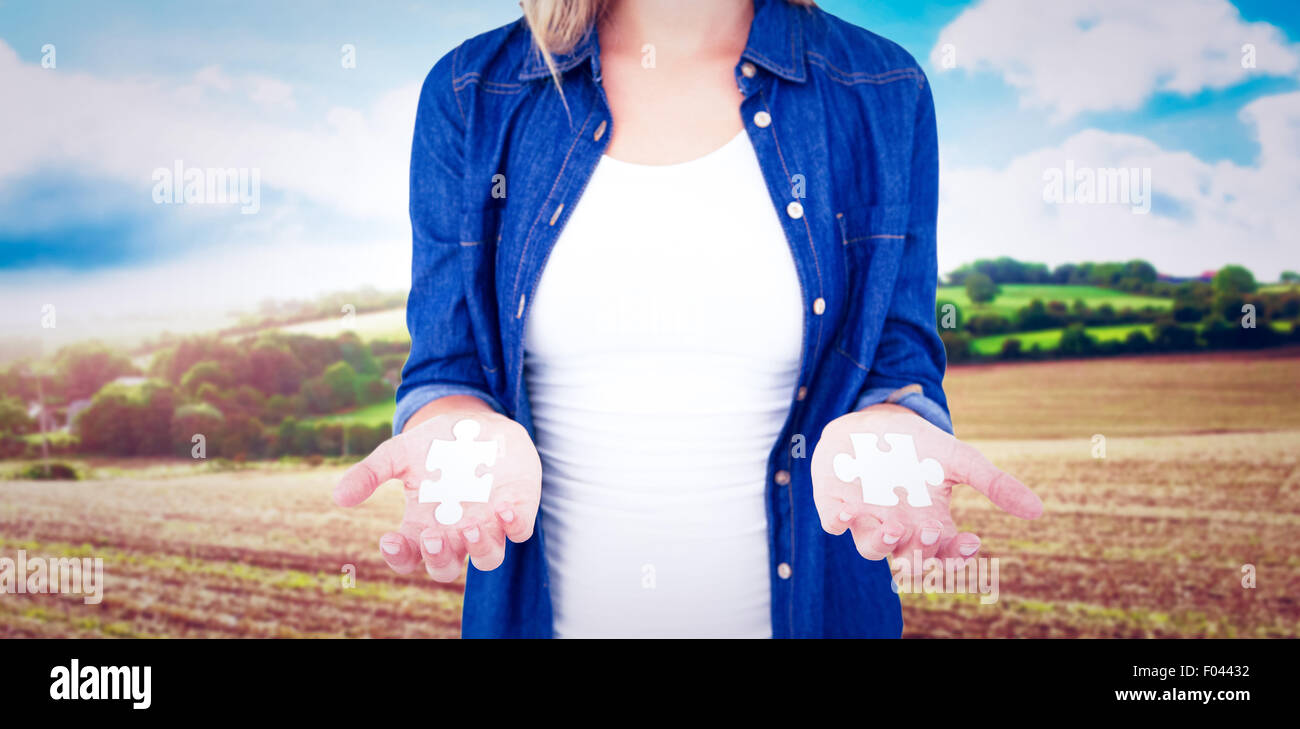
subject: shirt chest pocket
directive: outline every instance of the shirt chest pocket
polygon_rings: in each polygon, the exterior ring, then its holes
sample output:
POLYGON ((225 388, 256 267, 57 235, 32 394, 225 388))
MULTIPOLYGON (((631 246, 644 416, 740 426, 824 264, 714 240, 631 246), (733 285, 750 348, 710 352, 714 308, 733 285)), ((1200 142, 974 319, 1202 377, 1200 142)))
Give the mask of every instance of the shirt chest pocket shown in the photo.
POLYGON ((894 293, 894 287, 905 245, 909 209, 907 205, 868 205, 850 207, 837 214, 846 280, 846 308, 842 326, 836 341, 836 351, 862 369, 869 370, 894 293))

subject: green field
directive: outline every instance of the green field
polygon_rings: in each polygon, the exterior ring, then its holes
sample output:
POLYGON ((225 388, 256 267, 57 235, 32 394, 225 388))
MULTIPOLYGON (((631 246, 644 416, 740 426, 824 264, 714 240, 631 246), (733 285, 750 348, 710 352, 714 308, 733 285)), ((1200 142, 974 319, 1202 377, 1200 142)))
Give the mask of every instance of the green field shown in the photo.
POLYGON ((1275 293, 1300 292, 1300 284, 1279 284, 1261 285, 1258 290, 1259 293, 1275 293))
POLYGON ((1117 311, 1130 307, 1136 309, 1148 306, 1169 310, 1173 305, 1170 299, 1132 294, 1092 286, 1064 285, 1003 284, 999 295, 991 303, 980 305, 973 304, 966 295, 965 288, 961 286, 939 286, 937 299, 950 301, 960 308, 965 319, 977 314, 995 314, 1012 319, 1020 308, 1028 305, 1036 298, 1046 303, 1058 300, 1071 307, 1075 300, 1081 299, 1094 308, 1104 303, 1112 306, 1117 311))
MULTIPOLYGON (((972 341, 972 349, 976 354, 984 356, 996 356, 1001 352, 1004 341, 1013 338, 1020 340, 1022 351, 1027 351, 1036 344, 1043 350, 1053 350, 1058 346, 1063 330, 1058 328, 1045 330, 994 335, 977 338, 972 341)), ((1142 330, 1150 339, 1153 335, 1154 325, 1148 324, 1128 324, 1087 328, 1088 334, 1098 341, 1123 341, 1131 331, 1142 330)))
POLYGON ((346 412, 313 417, 304 419, 304 422, 317 423, 341 423, 351 425, 359 424, 370 426, 391 423, 395 410, 395 401, 388 400, 346 412))
POLYGON ((356 314, 349 322, 345 322, 343 317, 311 321, 280 327, 281 331, 291 334, 300 334, 324 338, 334 338, 348 331, 353 331, 364 341, 382 340, 397 341, 409 340, 404 307, 388 310, 356 314))
POLYGON ((51 447, 67 447, 74 446, 78 440, 76 436, 66 431, 58 430, 45 433, 36 432, 25 434, 21 436, 22 440, 31 444, 40 445, 43 441, 48 440, 51 447))
MULTIPOLYGON (((995 356, 1000 353, 1005 340, 1015 338, 1020 340, 1022 351, 1027 351, 1036 344, 1044 351, 1055 349, 1059 343, 1063 329, 1054 329, 986 336, 972 340, 972 350, 977 354, 983 356, 995 356)), ((1123 341, 1131 331, 1142 330, 1150 340, 1154 335, 1154 324, 1126 324, 1100 327, 1087 327, 1086 332, 1099 342, 1114 341, 1123 341)), ((1291 323, 1275 321, 1269 324, 1277 331, 1286 333, 1291 331, 1291 323)))

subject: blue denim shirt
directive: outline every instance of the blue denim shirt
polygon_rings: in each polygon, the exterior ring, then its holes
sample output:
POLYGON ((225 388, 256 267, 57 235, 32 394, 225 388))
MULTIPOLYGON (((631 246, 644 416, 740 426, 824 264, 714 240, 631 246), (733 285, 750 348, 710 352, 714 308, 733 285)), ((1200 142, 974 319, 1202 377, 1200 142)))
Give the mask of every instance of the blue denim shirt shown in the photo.
MULTIPOLYGON (((812 498, 809 462, 823 427, 837 416, 891 398, 898 402, 951 433, 942 381, 946 355, 935 330, 937 154, 934 108, 927 79, 912 56, 895 44, 816 8, 792 6, 782 0, 757 0, 747 45, 733 72, 743 97, 739 109, 788 240, 801 284, 804 314, 801 367, 784 428, 767 461, 767 500, 773 637, 900 636, 903 621, 886 562, 862 559, 848 534, 833 537, 822 531, 812 498)), ((610 139, 612 119, 603 89, 597 33, 592 28, 572 51, 554 58, 564 78, 562 98, 521 20, 468 40, 435 64, 421 91, 412 153, 410 203, 413 232, 413 268, 407 315, 412 346, 397 396, 396 431, 427 402, 451 394, 475 394, 534 433, 524 377, 524 321, 546 260, 610 139)), ((490 573, 468 569, 462 631, 465 637, 550 637, 553 626, 546 557, 546 526, 539 515, 535 535, 523 544, 508 544, 504 564, 490 573)))

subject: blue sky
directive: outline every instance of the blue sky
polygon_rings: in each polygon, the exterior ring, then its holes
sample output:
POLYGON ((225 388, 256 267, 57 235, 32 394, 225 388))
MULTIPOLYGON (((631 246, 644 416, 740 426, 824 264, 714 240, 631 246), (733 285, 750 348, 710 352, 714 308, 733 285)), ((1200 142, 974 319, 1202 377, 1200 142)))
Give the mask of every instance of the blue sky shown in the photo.
MULTIPOLYGON (((68 320, 89 331, 134 319, 148 326, 181 319, 180 328, 269 297, 295 297, 365 285, 398 290, 410 280, 404 182, 416 92, 427 69, 459 40, 517 17, 513 0, 375 2, 276 0, 190 3, 0 0, 0 82, 8 101, 0 119, 0 333, 29 326, 43 303, 63 301, 68 320), (234 206, 157 205, 151 173, 177 160, 189 166, 260 169, 260 211, 242 216, 234 206), (356 68, 339 63, 343 44, 356 47, 356 68)), ((1300 4, 1291 0, 1058 0, 823 0, 822 8, 904 45, 921 62, 932 82, 939 120, 942 164, 941 271, 980 256, 1010 255, 1053 263, 1141 256, 1169 273, 1195 273, 1230 262, 1245 263, 1265 279, 1300 266, 1295 201, 1300 192, 1300 4), (1150 170, 1150 212, 1136 215, 1132 204, 1055 205, 1044 202, 1045 171, 1067 167, 1150 170)))

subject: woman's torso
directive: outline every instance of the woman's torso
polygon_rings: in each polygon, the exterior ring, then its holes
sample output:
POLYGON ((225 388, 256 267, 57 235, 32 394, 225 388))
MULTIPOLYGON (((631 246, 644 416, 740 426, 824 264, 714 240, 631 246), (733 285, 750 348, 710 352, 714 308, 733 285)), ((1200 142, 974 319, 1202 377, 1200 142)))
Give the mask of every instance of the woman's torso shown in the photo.
MULTIPOLYGON (((935 174, 932 103, 919 66, 899 47, 816 9, 794 8, 773 0, 756 0, 753 29, 732 76, 739 90, 738 112, 759 162, 770 207, 775 211, 798 272, 804 328, 795 395, 788 397, 784 427, 772 442, 764 473, 773 635, 898 635, 898 598, 890 590, 887 566, 862 560, 850 543, 829 539, 821 529, 809 494, 807 460, 825 423, 853 407, 862 389, 906 377, 941 399, 942 351, 933 330, 935 174), (896 282, 907 281, 906 297, 894 296, 896 282), (874 356, 884 342, 891 356, 874 356), (915 149, 914 134, 926 134, 915 149)), ((525 333, 547 262, 607 147, 612 119, 600 88, 601 70, 594 36, 555 59, 566 90, 562 101, 520 22, 468 41, 439 62, 424 85, 412 167, 412 218, 417 231, 411 301, 412 352, 398 397, 423 397, 425 392, 481 391, 504 412, 535 432, 532 406, 524 381, 525 333)), ((489 573, 471 571, 466 585, 465 636, 550 636, 552 605, 548 573, 549 524, 541 518, 534 540, 509 546, 503 566, 489 573)))
POLYGON ((764 500, 766 460, 784 422, 797 379, 803 322, 798 277, 748 139, 743 131, 721 148, 697 160, 655 167, 602 158, 545 267, 525 331, 525 375, 544 472, 542 505, 557 636, 771 636, 767 528, 764 500))

